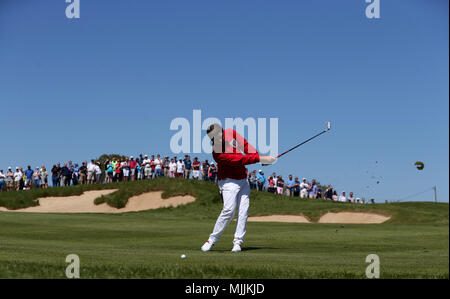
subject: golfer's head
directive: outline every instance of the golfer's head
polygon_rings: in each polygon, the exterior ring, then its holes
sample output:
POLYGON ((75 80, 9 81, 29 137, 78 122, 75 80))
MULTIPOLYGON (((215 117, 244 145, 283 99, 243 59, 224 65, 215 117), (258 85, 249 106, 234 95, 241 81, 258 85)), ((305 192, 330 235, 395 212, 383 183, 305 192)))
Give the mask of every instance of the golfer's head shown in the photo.
POLYGON ((217 140, 216 138, 221 138, 222 136, 223 130, 221 126, 222 125, 215 123, 217 124, 213 124, 208 127, 207 132, 208 137, 212 140, 216 139, 217 140))

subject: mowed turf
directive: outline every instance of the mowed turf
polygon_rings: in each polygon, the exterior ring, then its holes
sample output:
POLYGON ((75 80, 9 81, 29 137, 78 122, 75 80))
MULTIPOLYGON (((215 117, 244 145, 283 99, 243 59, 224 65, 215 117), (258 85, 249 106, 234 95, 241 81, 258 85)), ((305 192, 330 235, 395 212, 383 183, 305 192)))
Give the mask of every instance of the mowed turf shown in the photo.
POLYGON ((123 214, 45 214, 0 212, 0 278, 65 278, 66 263, 65 259, 68 254, 77 254, 80 258, 80 278, 365 278, 366 255, 377 254, 380 258, 380 278, 449 278, 449 245, 448 204, 418 203, 381 204, 360 206, 315 200, 292 199, 259 192, 252 192, 250 215, 289 214, 303 214, 313 220, 327 211, 344 211, 351 210, 374 211, 394 215, 388 222, 381 224, 336 224, 248 223, 246 241, 242 253, 230 253, 235 223, 230 224, 219 243, 209 252, 201 252, 200 248, 211 232, 216 218, 222 206, 215 184, 178 180, 161 179, 151 183, 143 182, 124 184, 121 188, 132 190, 141 184, 151 185, 151 189, 165 190, 167 194, 188 193, 197 196, 197 201, 182 207, 123 214), (187 254, 187 259, 180 259, 181 254, 187 254))

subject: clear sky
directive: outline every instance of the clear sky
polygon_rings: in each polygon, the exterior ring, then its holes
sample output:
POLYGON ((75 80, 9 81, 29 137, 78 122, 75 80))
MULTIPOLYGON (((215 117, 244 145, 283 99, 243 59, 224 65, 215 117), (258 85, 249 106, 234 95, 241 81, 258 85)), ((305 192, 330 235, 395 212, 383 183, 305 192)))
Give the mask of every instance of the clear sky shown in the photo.
MULTIPOLYGON (((0 0, 0 116, 3 131, 0 147, 0 168, 45 164, 48 168, 57 161, 82 161, 107 153, 133 154, 170 153, 169 141, 174 132, 169 130, 170 121, 177 117, 192 118, 192 109, 201 109, 204 117, 256 117, 279 117, 279 143, 281 151, 321 131, 326 121, 333 122, 333 130, 279 160, 277 164, 264 168, 266 174, 276 171, 284 176, 291 174, 333 185, 340 191, 353 191, 357 196, 374 197, 377 201, 402 198, 437 185, 439 200, 448 202, 449 194, 449 39, 448 0, 381 0, 381 19, 366 19, 364 0, 325 0, 315 1, 281 0, 173 0, 169 1, 137 0, 127 1, 81 0, 81 19, 66 19, 64 0, 0 0), (413 163, 419 160, 425 163, 424 171, 415 170, 413 163)), ((433 192, 426 192, 412 200, 432 200, 433 192)))

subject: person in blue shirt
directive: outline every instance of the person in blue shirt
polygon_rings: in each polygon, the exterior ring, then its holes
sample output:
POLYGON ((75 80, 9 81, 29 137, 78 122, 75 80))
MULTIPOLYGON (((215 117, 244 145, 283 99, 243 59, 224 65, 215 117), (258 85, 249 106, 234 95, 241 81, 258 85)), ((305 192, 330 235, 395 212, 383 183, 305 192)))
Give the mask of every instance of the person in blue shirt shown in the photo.
POLYGON ((183 160, 184 164, 184 177, 185 179, 189 179, 190 177, 192 163, 189 155, 185 155, 185 159, 183 160))
POLYGON ((263 174, 262 170, 259 170, 258 174, 256 176, 257 183, 258 185, 258 189, 259 191, 263 191, 264 189, 264 187, 266 180, 264 176, 264 172, 263 174))
POLYGON ((311 185, 310 188, 308 192, 309 194, 309 198, 316 198, 317 194, 317 190, 318 188, 315 180, 314 179, 311 181, 311 185))
POLYGON ((26 179, 25 186, 28 191, 31 188, 33 179, 33 175, 34 171, 32 170, 30 165, 28 165, 28 167, 26 171, 25 170, 26 179))
POLYGON ((292 175, 289 175, 288 178, 285 183, 286 189, 286 195, 289 196, 293 196, 294 192, 294 186, 295 182, 292 175))

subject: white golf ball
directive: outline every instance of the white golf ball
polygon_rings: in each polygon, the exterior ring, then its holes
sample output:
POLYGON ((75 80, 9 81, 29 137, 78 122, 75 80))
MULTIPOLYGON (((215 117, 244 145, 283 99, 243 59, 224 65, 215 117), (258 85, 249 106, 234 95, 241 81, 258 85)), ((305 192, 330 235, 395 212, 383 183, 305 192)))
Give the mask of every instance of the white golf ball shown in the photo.
POLYGON ((185 259, 186 257, 185 253, 184 255, 183 253, 181 256, 182 259, 185 259))

